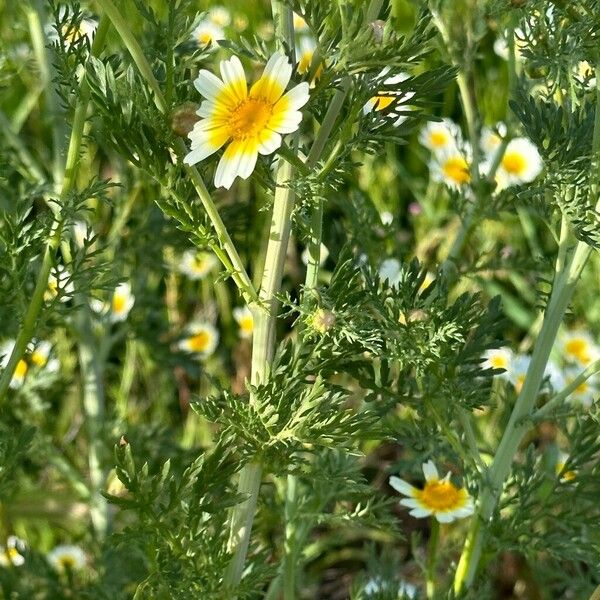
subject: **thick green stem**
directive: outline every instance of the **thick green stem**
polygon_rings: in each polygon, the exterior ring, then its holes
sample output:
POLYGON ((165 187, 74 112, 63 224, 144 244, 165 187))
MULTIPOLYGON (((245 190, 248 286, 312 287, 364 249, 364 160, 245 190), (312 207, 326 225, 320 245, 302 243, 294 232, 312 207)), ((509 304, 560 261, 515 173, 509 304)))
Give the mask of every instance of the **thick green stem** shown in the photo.
MULTIPOLYGON (((43 256, 35 287, 14 347, 8 362, 0 378, 0 403, 3 401, 17 365, 26 351, 27 345, 33 336, 39 314, 44 302, 44 295, 47 290, 49 275, 54 262, 54 256, 61 242, 64 220, 60 212, 56 209, 55 218, 43 256)), ((73 122, 66 159, 60 194, 61 203, 65 201, 72 189, 74 184, 75 171, 81 147, 86 116, 90 95, 89 88, 84 78, 81 83, 79 97, 73 117, 73 122)), ((92 47, 92 55, 98 55, 104 45, 109 25, 108 20, 102 19, 97 30, 92 47)))
MULTIPOLYGON (((578 242, 574 248, 569 249, 569 228, 567 219, 563 215, 555 274, 551 296, 545 312, 542 327, 535 345, 523 387, 518 397, 487 476, 464 548, 455 574, 454 589, 457 595, 471 585, 476 575, 483 548, 485 527, 496 507, 505 481, 509 474, 514 457, 525 434, 531 426, 530 422, 551 350, 580 275, 591 253, 591 248, 583 242, 578 242)), ((597 199, 596 187, 600 176, 600 80, 597 79, 596 96, 596 107, 592 147, 593 169, 589 193, 591 198, 597 199)), ((600 210, 600 200, 596 200, 596 210, 600 210)), ((600 68, 596 67, 596 77, 600 76, 600 68)))

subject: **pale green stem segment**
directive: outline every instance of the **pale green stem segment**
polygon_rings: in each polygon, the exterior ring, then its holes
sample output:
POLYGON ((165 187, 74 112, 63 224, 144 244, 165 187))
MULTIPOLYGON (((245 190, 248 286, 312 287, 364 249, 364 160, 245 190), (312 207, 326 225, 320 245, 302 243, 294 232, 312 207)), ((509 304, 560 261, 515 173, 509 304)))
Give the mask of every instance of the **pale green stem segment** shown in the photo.
MULTIPOLYGON (((35 287, 14 347, 8 362, 0 378, 0 403, 4 400, 16 367, 26 350, 27 345, 33 337, 38 317, 44 302, 44 296, 47 289, 49 276, 54 260, 54 256, 61 242, 64 220, 57 209, 38 274, 35 287)), ((80 85, 80 92, 74 115, 60 194, 61 203, 65 201, 74 186, 75 172, 80 151, 90 94, 89 88, 84 78, 80 85)), ((92 55, 97 56, 103 47, 109 26, 108 19, 102 19, 97 29, 92 48, 92 55)))
MULTIPOLYGON (((523 387, 518 397, 485 481, 485 486, 478 501, 478 506, 455 574, 454 589, 457 595, 471 585, 476 575, 483 548, 485 527, 491 517, 499 499, 504 483, 510 472, 512 462, 523 437, 530 427, 530 422, 551 350, 580 275, 591 253, 591 248, 583 242, 579 242, 571 249, 568 222, 563 215, 555 275, 551 295, 545 312, 542 327, 534 349, 523 387)), ((594 171, 590 188, 590 196, 595 198, 600 171, 600 68, 596 67, 597 84, 596 91, 596 106, 592 150, 594 171)), ((597 200, 596 210, 600 210, 600 200, 597 200)))
POLYGON ((426 590, 427 598, 430 599, 434 598, 436 587, 436 569, 438 552, 438 548, 440 536, 440 525, 435 517, 431 517, 431 529, 430 538, 428 544, 428 553, 426 565, 426 590))
MULTIPOLYGON (((220 244, 228 256, 233 269, 232 277, 248 304, 256 302, 257 296, 247 272, 202 178, 197 169, 193 166, 185 165, 185 170, 193 184, 212 224, 220 244)), ((124 18, 111 0, 98 0, 98 4, 102 10, 110 19, 130 54, 138 69, 153 93, 155 103, 160 112, 167 115, 169 109, 168 105, 146 57, 124 18)), ((176 149, 180 157, 188 152, 183 140, 179 140, 176 149)))

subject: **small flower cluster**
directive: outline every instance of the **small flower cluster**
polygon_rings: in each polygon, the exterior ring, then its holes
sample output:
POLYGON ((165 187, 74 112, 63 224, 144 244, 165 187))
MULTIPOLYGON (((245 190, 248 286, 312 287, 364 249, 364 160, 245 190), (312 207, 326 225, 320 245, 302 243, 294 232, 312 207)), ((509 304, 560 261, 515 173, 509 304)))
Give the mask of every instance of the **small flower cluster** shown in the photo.
MULTIPOLYGON (((49 373, 56 373, 59 369, 59 362, 57 358, 51 357, 52 345, 49 341, 45 341, 32 342, 29 350, 25 357, 19 360, 10 383, 10 387, 14 389, 20 388, 23 384, 29 372, 33 369, 38 370, 44 370, 49 373)), ((15 340, 7 340, 0 345, 0 369, 5 368, 9 360, 15 346, 15 340)))
MULTIPOLYGON (((497 154, 502 151, 502 141, 506 134, 506 127, 500 122, 494 129, 488 128, 483 129, 479 144, 484 156, 481 166, 482 174, 491 175, 492 166, 498 164, 493 175, 496 185, 496 191, 500 191, 508 187, 532 182, 540 173, 543 167, 542 159, 536 147, 526 138, 515 138, 508 141, 501 156, 497 154)), ((430 122, 420 131, 419 142, 432 153, 429 167, 432 180, 443 183, 452 189, 461 190, 471 182, 471 173, 472 149, 467 141, 463 137, 459 126, 450 119, 443 119, 438 122, 430 122)))

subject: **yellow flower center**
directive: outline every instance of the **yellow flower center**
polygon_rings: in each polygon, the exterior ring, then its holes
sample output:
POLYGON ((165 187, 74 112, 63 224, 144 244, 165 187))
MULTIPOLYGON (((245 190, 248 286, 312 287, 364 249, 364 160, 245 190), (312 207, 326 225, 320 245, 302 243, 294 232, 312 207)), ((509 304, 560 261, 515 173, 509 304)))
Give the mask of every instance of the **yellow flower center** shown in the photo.
POLYGON ((76 27, 71 24, 67 24, 62 27, 61 33, 66 41, 72 44, 79 40, 84 35, 82 31, 79 27, 76 27))
POLYGON ((423 490, 419 490, 417 494, 417 499, 428 508, 437 511, 446 511, 458 508, 464 504, 465 494, 462 490, 458 489, 448 480, 429 480, 426 484, 423 490))
POLYGON ((12 547, 11 548, 7 548, 5 553, 6 553, 7 558, 13 563, 14 559, 19 557, 20 555, 19 551, 16 548, 12 547))
POLYGON ((235 140, 243 140, 251 137, 255 137, 263 130, 264 130, 272 115, 272 106, 269 102, 262 98, 257 98, 249 96, 237 105, 230 114, 229 121, 229 126, 230 136, 235 140))
POLYGON ((580 394, 584 394, 588 391, 589 387, 587 383, 585 381, 580 384, 576 387, 575 393, 580 394))
POLYGON ((515 386, 517 393, 520 393, 524 384, 525 379, 526 375, 524 374, 519 374, 516 379, 515 386))
POLYGON ((579 338, 571 338, 565 345, 565 352, 570 355, 574 357, 582 363, 588 363, 590 360, 589 352, 588 343, 585 339, 579 338))
POLYGON ((36 351, 33 351, 30 357, 32 363, 41 368, 45 366, 47 362, 47 359, 45 355, 40 352, 36 351))
POLYGON ((508 361, 506 357, 502 355, 494 355, 489 358, 489 362, 493 368, 504 369, 508 368, 508 361))
POLYGON ((389 107, 393 102, 395 98, 394 96, 379 95, 373 98, 374 104, 374 109, 378 111, 383 110, 389 107))
POLYGON ((206 331, 202 331, 188 338, 189 347, 192 351, 197 352, 204 352, 207 348, 210 342, 210 336, 206 331))
POLYGON ((197 257, 194 260, 192 267, 194 271, 199 272, 204 272, 206 264, 205 258, 197 257))
POLYGON ((76 563, 75 558, 69 555, 64 555, 59 558, 58 561, 61 567, 66 570, 73 570, 75 566, 76 563))
POLYGON ((430 142, 432 146, 438 148, 442 147, 446 145, 448 141, 448 135, 446 132, 439 130, 435 130, 430 133, 430 142))
POLYGON ((25 361, 21 359, 17 364, 17 365, 14 372, 14 377, 17 379, 23 379, 25 376, 28 370, 28 366, 26 362, 25 361))
POLYGON ((124 296, 120 294, 114 294, 112 300, 112 309, 114 313, 119 313, 123 312, 126 304, 126 300, 124 296))
POLYGON ((239 324, 241 330, 247 333, 251 333, 253 330, 253 318, 250 314, 249 316, 245 316, 240 319, 239 324))
POLYGON ((460 156, 455 156, 447 159, 442 168, 443 171, 446 177, 458 184, 464 184, 470 182, 470 177, 468 165, 465 159, 460 156))
POLYGON ((204 45, 208 45, 213 43, 213 37, 211 33, 207 31, 204 31, 199 33, 197 37, 199 44, 204 45))
POLYGON ((519 176, 526 170, 527 164, 525 157, 521 154, 516 152, 511 152, 505 154, 502 160, 502 165, 505 171, 509 174, 519 176))

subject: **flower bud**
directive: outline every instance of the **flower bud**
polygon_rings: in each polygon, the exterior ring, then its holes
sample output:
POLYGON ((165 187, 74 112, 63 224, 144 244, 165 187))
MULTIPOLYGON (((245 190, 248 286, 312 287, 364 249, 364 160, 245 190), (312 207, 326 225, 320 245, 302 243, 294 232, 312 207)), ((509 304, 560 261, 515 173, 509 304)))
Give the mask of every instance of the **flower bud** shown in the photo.
POLYGON ((192 102, 185 102, 173 110, 171 121, 171 128, 176 134, 182 137, 186 137, 192 130, 195 124, 200 119, 196 113, 198 105, 192 102))
POLYGON ((319 333, 323 334, 331 330, 335 323, 336 317, 333 312, 322 308, 319 308, 314 312, 310 318, 310 326, 319 333))

